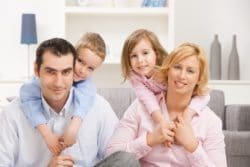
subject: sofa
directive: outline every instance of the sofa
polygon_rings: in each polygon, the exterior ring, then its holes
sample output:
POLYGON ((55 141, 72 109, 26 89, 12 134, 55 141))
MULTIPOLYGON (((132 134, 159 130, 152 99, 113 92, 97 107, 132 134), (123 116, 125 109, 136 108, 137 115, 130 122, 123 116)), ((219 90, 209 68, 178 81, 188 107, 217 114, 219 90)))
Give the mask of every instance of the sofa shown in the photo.
MULTIPOLYGON (((250 105, 225 105, 224 95, 223 91, 219 90, 211 90, 210 95, 210 99, 209 106, 221 119, 223 123, 223 130, 225 137, 226 150, 227 162, 228 167, 250 167, 250 105)), ((113 109, 117 115, 119 119, 122 117, 124 112, 128 107, 134 100, 136 98, 134 93, 131 88, 99 88, 98 93, 104 97, 111 105, 113 109)))

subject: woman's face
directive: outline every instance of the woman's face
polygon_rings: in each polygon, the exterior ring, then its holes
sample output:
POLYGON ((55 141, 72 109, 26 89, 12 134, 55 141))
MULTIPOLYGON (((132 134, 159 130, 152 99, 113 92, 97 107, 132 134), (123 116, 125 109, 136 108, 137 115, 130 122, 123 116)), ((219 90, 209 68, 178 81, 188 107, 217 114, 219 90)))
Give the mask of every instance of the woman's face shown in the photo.
POLYGON ((185 94, 192 94, 195 87, 199 80, 199 72, 200 74, 199 67, 199 62, 196 56, 190 56, 173 65, 168 71, 168 89, 184 95, 185 94))

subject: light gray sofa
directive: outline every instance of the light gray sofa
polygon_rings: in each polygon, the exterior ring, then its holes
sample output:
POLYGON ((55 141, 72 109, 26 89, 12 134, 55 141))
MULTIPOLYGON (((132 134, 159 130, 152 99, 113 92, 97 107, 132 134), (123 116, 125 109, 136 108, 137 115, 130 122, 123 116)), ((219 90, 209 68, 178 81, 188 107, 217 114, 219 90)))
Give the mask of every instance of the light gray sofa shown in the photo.
MULTIPOLYGON (((219 90, 212 90, 210 93, 211 98, 209 103, 209 107, 220 117, 223 123, 223 127, 225 136, 226 150, 228 167, 250 167, 250 105, 231 105, 225 106, 224 93, 219 90)), ((128 88, 99 88, 98 90, 99 94, 109 101, 113 109, 116 113, 119 118, 121 118, 124 112, 133 101, 135 99, 135 95, 132 89, 128 88)))

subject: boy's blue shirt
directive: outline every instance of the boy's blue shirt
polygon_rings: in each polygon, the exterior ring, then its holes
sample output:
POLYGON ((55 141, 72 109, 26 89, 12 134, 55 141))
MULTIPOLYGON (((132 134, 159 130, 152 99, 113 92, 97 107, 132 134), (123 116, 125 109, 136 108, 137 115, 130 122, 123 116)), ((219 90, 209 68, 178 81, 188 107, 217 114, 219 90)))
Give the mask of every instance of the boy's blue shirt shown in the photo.
MULTIPOLYGON (((35 77, 32 77, 31 81, 22 85, 20 91, 21 107, 23 111, 26 116, 30 121, 33 127, 35 127, 41 124, 46 124, 47 122, 45 115, 43 113, 44 109, 42 103, 40 85, 39 79, 35 77)), ((84 117, 90 109, 94 101, 94 99, 96 95, 96 88, 90 78, 88 79, 73 83, 73 102, 76 109, 73 114, 73 116, 75 116, 80 117, 82 120, 84 117)))

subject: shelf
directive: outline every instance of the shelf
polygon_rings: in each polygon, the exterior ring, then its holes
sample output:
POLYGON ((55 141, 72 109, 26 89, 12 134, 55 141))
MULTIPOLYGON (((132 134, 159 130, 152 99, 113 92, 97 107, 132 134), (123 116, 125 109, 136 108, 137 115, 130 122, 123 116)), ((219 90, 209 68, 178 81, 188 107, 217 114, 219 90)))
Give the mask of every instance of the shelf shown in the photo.
POLYGON ((250 80, 210 80, 209 83, 210 84, 225 85, 223 84, 230 85, 250 85, 250 80))
POLYGON ((86 15, 91 14, 95 15, 112 14, 131 15, 129 14, 146 15, 168 15, 169 11, 170 10, 166 7, 152 8, 127 8, 109 7, 101 8, 95 7, 97 8, 91 7, 65 7, 65 14, 68 15, 86 15))

